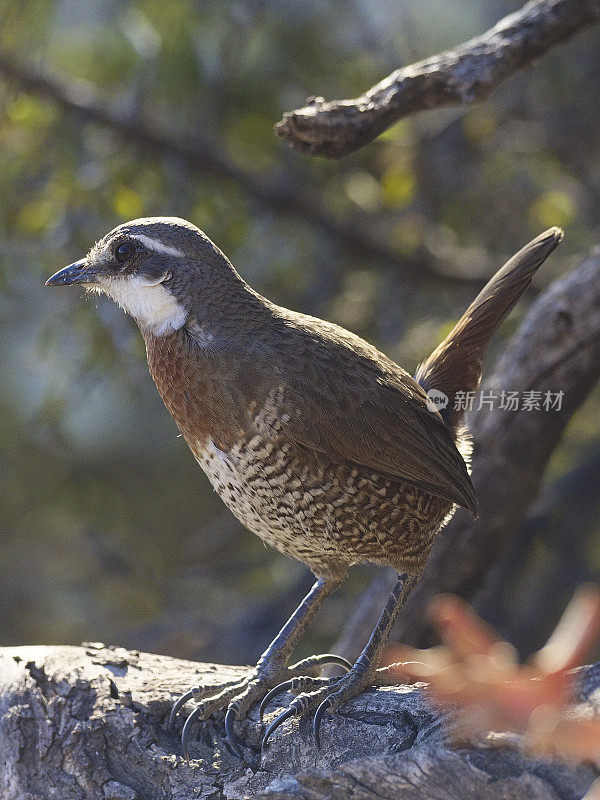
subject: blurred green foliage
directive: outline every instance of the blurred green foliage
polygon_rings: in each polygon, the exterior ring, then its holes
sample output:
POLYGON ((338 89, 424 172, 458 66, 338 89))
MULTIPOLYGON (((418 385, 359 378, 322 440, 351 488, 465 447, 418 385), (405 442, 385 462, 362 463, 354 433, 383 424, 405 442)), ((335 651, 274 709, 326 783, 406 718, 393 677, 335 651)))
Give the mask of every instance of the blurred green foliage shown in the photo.
MULTIPOLYGON (((291 195, 302 188, 330 218, 358 224, 397 254, 397 266, 345 252, 341 242, 307 219, 285 213, 251 198, 244 182, 221 178, 215 170, 193 171, 173 157, 158 157, 101 125, 88 122, 0 77, 0 410, 1 643, 107 641, 185 656, 240 661, 255 659, 311 580, 303 568, 269 550, 241 528, 221 505, 186 450, 147 375, 141 339, 132 322, 106 301, 43 288, 44 277, 81 255, 112 226, 135 216, 165 214, 184 216, 204 229, 255 287, 276 301, 335 320, 373 341, 411 370, 440 341, 475 289, 440 290, 433 281, 406 280, 401 265, 416 253, 455 275, 488 275, 538 231, 554 223, 566 226, 567 240, 539 277, 540 287, 573 265, 598 241, 600 198, 600 58, 596 29, 580 36, 508 82, 484 106, 430 112, 399 123, 364 150, 340 162, 315 161, 292 152, 273 134, 272 124, 311 95, 354 96, 395 68, 478 34, 516 6, 512 3, 401 0, 251 0, 235 2, 188 0, 96 0, 92 5, 73 0, 6 0, 0 4, 0 49, 65 81, 98 88, 111 112, 184 139, 201 136, 234 168, 269 181, 291 195)), ((551 467, 551 480, 575 467, 600 434, 600 397, 597 392, 573 421, 551 467)), ((333 638, 362 582, 359 573, 329 604, 304 652, 333 638)), ((545 586, 553 548, 539 531, 531 541, 525 585, 545 586)), ((582 542, 582 576, 599 571, 600 530, 596 513, 582 542)), ((505 336, 515 329, 517 314, 504 327, 505 336)))

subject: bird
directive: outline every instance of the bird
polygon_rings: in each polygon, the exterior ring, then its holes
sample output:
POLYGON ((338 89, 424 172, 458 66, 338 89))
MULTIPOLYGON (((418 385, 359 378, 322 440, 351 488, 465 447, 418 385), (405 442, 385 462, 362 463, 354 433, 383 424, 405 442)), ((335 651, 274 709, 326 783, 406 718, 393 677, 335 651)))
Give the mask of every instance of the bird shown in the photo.
POLYGON ((191 688, 174 703, 170 724, 191 700, 196 704, 184 723, 180 742, 186 759, 193 725, 223 710, 226 738, 233 752, 240 755, 243 741, 239 731, 250 707, 260 702, 261 725, 266 704, 280 691, 291 689, 295 699, 264 729, 263 746, 288 717, 315 712, 312 732, 319 747, 322 718, 370 686, 394 683, 393 673, 380 665, 382 654, 405 598, 421 576, 435 537, 459 506, 476 516, 477 503, 470 475, 469 438, 458 397, 477 388, 481 377, 483 355, 495 331, 533 279, 534 273, 564 237, 560 228, 550 228, 521 249, 487 283, 446 338, 418 368, 414 377, 368 342, 336 324, 278 306, 251 288, 223 253, 196 225, 175 217, 147 217, 120 224, 94 245, 85 257, 56 272, 45 284, 52 286, 79 284, 89 291, 106 294, 136 321, 145 342, 150 373, 164 402, 191 451, 220 497, 242 524, 277 550, 306 564, 315 576, 315 583, 246 678, 219 686, 191 688), (362 562, 394 567, 399 577, 370 638, 354 665, 334 654, 315 655, 289 666, 292 651, 323 602, 339 587, 350 567, 362 562), (341 677, 322 677, 322 666, 334 663, 346 670, 341 677))

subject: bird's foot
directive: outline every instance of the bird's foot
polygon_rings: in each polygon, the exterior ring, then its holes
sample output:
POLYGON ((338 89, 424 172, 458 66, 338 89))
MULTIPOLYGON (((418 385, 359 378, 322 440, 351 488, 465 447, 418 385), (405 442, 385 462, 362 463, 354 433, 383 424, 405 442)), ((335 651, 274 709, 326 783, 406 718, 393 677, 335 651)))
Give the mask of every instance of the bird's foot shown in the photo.
MULTIPOLYGON (((275 660, 261 663, 249 676, 243 679, 209 687, 200 686, 187 692, 174 703, 167 726, 171 728, 178 713, 190 700, 196 700, 197 704, 186 720, 182 732, 181 739, 183 755, 187 760, 190 737, 195 724, 206 719, 218 711, 226 709, 225 720, 225 730, 228 743, 233 752, 241 758, 241 743, 235 731, 235 724, 243 719, 250 707, 261 700, 261 717, 267 702, 274 696, 272 689, 280 684, 286 687, 293 680, 320 681, 320 685, 329 680, 317 677, 324 666, 334 664, 350 670, 351 664, 339 656, 331 654, 325 654, 308 658, 288 667, 275 660)), ((282 687, 277 693, 286 690, 282 687)))
POLYGON ((287 682, 273 689, 264 699, 262 709, 266 701, 282 691, 300 692, 283 712, 278 715, 269 725, 262 739, 262 747, 264 748, 271 736, 286 720, 293 716, 301 716, 316 708, 313 726, 313 732, 318 749, 321 745, 320 734, 321 724, 326 713, 335 713, 343 704, 372 686, 392 685, 396 683, 393 673, 386 668, 374 670, 359 659, 347 674, 339 678, 301 678, 287 682))

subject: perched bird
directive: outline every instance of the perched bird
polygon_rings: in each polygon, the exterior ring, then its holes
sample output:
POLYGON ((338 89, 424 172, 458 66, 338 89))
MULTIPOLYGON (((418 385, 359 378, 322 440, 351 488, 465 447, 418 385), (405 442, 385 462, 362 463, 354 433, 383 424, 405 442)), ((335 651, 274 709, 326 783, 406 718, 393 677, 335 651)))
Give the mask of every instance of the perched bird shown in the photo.
POLYGON ((249 678, 220 687, 190 689, 174 706, 172 717, 191 699, 198 701, 183 727, 182 744, 186 755, 192 723, 226 707, 225 730, 234 750, 239 746, 233 723, 261 699, 261 712, 272 695, 291 686, 302 691, 267 729, 263 743, 286 718, 318 706, 313 727, 318 744, 321 717, 371 685, 394 681, 386 670, 378 668, 381 654, 402 603, 424 568, 435 535, 459 505, 476 515, 476 501, 467 463, 468 441, 454 397, 478 387, 483 353, 497 327, 529 284, 535 271, 562 239, 562 232, 554 227, 525 246, 486 285, 445 340, 419 368, 414 379, 373 346, 339 326, 274 305, 249 287, 222 252, 196 226, 177 218, 143 218, 118 226, 93 247, 86 257, 52 275, 47 285, 83 284, 86 289, 107 294, 136 320, 145 340, 150 371, 165 404, 194 455, 222 499, 244 525, 281 552, 303 561, 317 577, 315 584, 261 658, 249 678), (290 667, 287 662, 299 638, 325 598, 337 588, 350 566, 362 562, 393 566, 400 576, 367 646, 353 666, 331 655, 315 656, 290 667), (338 662, 350 670, 341 679, 318 678, 321 665, 338 662))

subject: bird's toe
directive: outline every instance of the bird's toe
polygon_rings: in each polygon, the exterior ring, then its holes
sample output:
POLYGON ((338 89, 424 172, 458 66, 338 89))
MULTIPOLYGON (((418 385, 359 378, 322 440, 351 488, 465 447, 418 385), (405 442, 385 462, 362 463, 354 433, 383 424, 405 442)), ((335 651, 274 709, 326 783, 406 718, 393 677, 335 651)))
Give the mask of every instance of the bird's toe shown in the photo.
POLYGON ((323 719, 328 712, 333 713, 342 705, 369 687, 372 683, 370 672, 366 672, 355 665, 345 676, 336 678, 322 678, 308 677, 287 681, 272 690, 263 700, 263 713, 266 702, 283 691, 302 691, 268 726, 263 737, 262 746, 264 748, 277 729, 287 720, 291 717, 305 715, 313 708, 317 709, 313 724, 313 731, 316 743, 319 748, 321 744, 320 732, 323 719))

